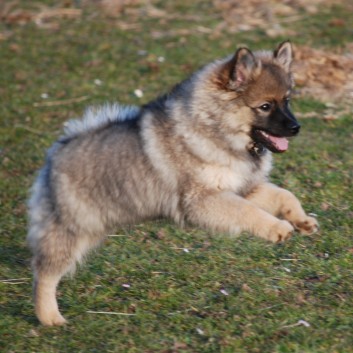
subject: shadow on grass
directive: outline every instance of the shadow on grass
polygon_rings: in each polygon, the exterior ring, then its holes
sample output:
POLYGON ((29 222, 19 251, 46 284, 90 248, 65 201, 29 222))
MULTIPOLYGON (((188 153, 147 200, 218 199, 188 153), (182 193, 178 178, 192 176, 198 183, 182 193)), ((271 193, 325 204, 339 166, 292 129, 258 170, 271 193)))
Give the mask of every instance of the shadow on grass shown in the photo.
POLYGON ((11 268, 11 270, 21 270, 30 268, 30 260, 31 256, 29 250, 25 247, 14 244, 10 246, 2 245, 0 249, 0 264, 7 266, 11 268))
POLYGON ((24 301, 12 301, 10 305, 0 305, 0 310, 2 314, 3 318, 11 318, 11 321, 24 322, 30 325, 40 325, 38 320, 35 315, 34 310, 34 306, 29 304, 31 300, 32 296, 31 288, 28 294, 28 300, 24 301))
POLYGON ((1 299, 0 311, 5 321, 9 320, 24 321, 31 325, 39 324, 35 317, 32 302, 32 289, 30 267, 30 252, 24 247, 15 244, 10 246, 3 245, 0 249, 0 264, 4 270, 0 275, 2 282, 1 287, 1 299), (19 293, 21 293, 20 298, 19 293))

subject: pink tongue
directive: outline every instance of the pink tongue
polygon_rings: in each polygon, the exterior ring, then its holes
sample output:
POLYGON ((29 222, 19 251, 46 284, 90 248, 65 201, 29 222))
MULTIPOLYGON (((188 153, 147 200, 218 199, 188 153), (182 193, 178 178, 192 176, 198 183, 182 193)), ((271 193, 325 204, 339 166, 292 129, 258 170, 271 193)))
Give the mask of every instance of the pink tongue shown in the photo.
POLYGON ((282 151, 286 151, 288 148, 288 141, 286 138, 282 137, 277 137, 270 135, 268 135, 269 140, 275 145, 278 150, 282 151))

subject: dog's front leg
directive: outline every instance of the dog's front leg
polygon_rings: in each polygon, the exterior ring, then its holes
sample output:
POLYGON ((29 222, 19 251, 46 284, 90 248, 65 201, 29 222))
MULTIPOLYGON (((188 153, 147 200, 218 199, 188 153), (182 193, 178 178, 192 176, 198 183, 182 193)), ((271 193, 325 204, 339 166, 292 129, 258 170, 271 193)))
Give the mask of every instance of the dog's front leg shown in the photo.
POLYGON ((247 231, 255 235, 274 242, 280 242, 289 238, 294 230, 291 224, 285 220, 280 220, 243 198, 230 191, 223 191, 219 192, 206 190, 195 195, 188 195, 186 205, 187 219, 195 224, 221 232, 232 234, 237 234, 243 231, 247 231))
POLYGON ((246 198, 254 204, 266 211, 276 216, 282 217, 290 222, 298 230, 303 234, 311 234, 318 231, 318 223, 316 219, 307 215, 303 209, 298 199, 289 191, 278 187, 270 183, 264 183, 255 188, 246 198))

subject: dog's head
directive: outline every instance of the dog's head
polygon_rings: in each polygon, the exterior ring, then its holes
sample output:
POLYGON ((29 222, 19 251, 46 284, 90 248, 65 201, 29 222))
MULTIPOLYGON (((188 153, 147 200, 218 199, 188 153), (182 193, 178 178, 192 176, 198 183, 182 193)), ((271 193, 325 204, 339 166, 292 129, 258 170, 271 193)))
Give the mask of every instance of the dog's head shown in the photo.
POLYGON ((225 63, 222 69, 219 82, 222 86, 229 94, 233 95, 237 105, 247 109, 247 114, 251 128, 249 133, 251 138, 254 142, 260 143, 273 152, 283 152, 287 150, 289 141, 285 138, 299 134, 300 126, 289 108, 291 90, 293 85, 293 79, 290 71, 290 67, 292 60, 292 45, 287 41, 279 45, 274 52, 256 52, 252 53, 249 49, 243 48, 238 49, 233 57, 225 63))

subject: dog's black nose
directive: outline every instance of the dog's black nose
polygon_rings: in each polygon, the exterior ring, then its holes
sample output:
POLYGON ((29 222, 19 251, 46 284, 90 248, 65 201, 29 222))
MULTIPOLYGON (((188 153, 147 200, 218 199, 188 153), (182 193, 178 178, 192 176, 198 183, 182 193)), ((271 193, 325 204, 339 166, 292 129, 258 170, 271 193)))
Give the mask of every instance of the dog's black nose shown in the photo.
POLYGON ((295 135, 299 133, 300 129, 300 125, 298 124, 295 125, 290 128, 292 134, 295 135))

